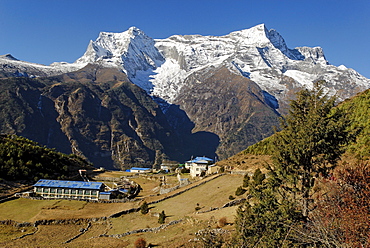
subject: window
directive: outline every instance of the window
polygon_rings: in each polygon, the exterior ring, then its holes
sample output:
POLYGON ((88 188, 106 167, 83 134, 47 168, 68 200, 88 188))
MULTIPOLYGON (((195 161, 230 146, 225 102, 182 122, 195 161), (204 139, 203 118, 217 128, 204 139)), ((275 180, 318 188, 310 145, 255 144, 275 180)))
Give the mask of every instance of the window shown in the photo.
POLYGON ((63 190, 61 189, 57 189, 57 193, 60 194, 61 194, 63 190))
POLYGON ((50 191, 50 193, 55 193, 56 192, 55 188, 51 188, 50 191))
POLYGON ((71 194, 76 194, 77 193, 76 189, 72 189, 71 192, 71 194))
POLYGON ((78 194, 81 195, 83 195, 83 190, 78 190, 78 194))

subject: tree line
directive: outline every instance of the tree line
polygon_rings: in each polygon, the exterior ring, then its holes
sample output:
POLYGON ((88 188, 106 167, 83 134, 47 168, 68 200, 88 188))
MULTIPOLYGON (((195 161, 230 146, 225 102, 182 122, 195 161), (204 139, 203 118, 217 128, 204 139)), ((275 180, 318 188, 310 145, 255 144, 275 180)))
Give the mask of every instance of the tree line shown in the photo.
POLYGON ((89 167, 89 164, 85 160, 75 155, 68 155, 58 152, 54 149, 52 149, 41 146, 37 143, 22 137, 14 135, 0 135, 0 178, 7 180, 23 180, 36 181, 39 179, 65 179, 72 174, 70 173, 76 174, 77 169, 89 167))

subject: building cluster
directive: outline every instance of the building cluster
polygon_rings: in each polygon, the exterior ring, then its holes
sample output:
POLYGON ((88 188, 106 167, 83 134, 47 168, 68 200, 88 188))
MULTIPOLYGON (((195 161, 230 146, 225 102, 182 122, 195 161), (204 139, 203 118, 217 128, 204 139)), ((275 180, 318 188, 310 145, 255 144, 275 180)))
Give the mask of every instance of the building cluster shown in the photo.
POLYGON ((40 197, 47 199, 65 199, 88 200, 92 200, 96 201, 101 200, 109 200, 117 198, 129 198, 133 196, 138 194, 141 189, 139 185, 131 185, 126 184, 116 189, 112 189, 105 185, 104 183, 100 182, 72 181, 40 179, 37 183, 33 185, 34 189, 33 194, 40 197))
POLYGON ((190 170, 190 173, 191 177, 198 177, 216 173, 219 171, 220 167, 214 164, 214 162, 212 159, 205 157, 197 157, 195 158, 185 162, 185 168, 190 170))
MULTIPOLYGON (((89 200, 97 201, 102 200, 108 200, 116 198, 131 197, 137 195, 141 189, 140 185, 126 181, 121 183, 117 189, 111 189, 102 182, 76 181, 56 180, 40 179, 37 183, 33 185, 34 189, 32 194, 46 199, 66 199, 89 200)), ((199 177, 211 174, 218 173, 220 167, 215 165, 212 159, 205 157, 197 157, 185 162, 182 168, 189 170, 191 177, 199 177)), ((133 167, 129 171, 133 173, 145 173, 152 172, 152 168, 144 168, 133 167)), ((173 168, 165 164, 162 169, 163 171, 170 172, 173 168)), ((87 178, 85 170, 80 170, 80 173, 83 178, 87 178)))

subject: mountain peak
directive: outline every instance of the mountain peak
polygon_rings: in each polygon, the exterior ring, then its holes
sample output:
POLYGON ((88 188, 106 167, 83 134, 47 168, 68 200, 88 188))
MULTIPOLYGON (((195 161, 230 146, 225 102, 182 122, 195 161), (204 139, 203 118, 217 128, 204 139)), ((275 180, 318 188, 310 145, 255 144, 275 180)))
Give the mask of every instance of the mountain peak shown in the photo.
POLYGON ((249 45, 254 45, 260 47, 266 46, 267 44, 272 43, 270 40, 269 36, 269 31, 266 27, 265 24, 260 24, 250 28, 233 32, 229 34, 229 36, 236 37, 242 44, 249 45))
POLYGON ((126 32, 135 36, 144 34, 145 36, 145 33, 141 30, 138 28, 134 26, 133 26, 129 28, 126 32))
POLYGON ((15 57, 10 54, 6 54, 4 55, 0 55, 0 58, 4 59, 13 60, 19 61, 19 60, 15 58, 15 57))

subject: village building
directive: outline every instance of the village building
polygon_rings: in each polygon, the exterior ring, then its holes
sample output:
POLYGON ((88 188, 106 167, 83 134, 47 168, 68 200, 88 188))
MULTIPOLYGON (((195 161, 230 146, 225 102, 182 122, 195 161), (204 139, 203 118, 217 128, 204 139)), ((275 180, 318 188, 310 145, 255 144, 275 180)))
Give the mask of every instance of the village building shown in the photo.
POLYGON ((72 199, 97 200, 102 199, 107 199, 108 197, 104 190, 106 186, 101 182, 96 182, 74 181, 52 180, 41 179, 34 185, 34 192, 37 196, 41 196, 42 198, 53 199, 63 198, 72 199))
POLYGON ((213 164, 213 160, 209 158, 205 157, 196 157, 196 158, 185 162, 185 168, 189 168, 191 177, 198 177, 207 174, 208 167, 213 164))
POLYGON ((152 171, 152 169, 150 168, 144 168, 136 167, 132 167, 130 170, 131 173, 148 173, 152 171))
POLYGON ((221 168, 220 166, 214 164, 209 166, 208 167, 207 174, 215 174, 219 173, 219 172, 221 168))

